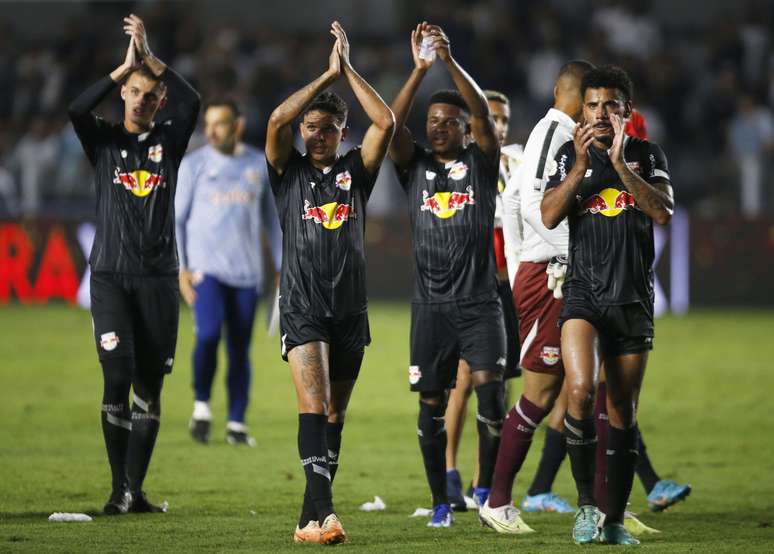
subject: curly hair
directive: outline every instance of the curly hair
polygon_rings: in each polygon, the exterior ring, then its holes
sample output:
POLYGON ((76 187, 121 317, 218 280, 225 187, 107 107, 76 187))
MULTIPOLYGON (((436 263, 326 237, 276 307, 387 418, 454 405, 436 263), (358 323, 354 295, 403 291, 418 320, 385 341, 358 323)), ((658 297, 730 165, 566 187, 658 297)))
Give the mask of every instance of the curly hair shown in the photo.
POLYGON ((627 73, 620 67, 611 65, 607 65, 590 70, 583 77, 581 83, 581 95, 584 96, 587 89, 592 88, 605 88, 616 89, 623 95, 625 102, 631 102, 633 94, 633 84, 627 73))

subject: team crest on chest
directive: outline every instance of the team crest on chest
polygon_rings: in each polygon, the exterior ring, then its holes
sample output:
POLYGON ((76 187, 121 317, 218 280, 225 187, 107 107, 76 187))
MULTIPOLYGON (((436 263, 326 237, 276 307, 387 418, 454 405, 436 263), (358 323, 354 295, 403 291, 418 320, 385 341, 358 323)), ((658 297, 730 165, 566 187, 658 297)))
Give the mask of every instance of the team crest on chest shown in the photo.
POLYGON ((148 156, 149 160, 155 163, 160 163, 163 158, 163 148, 161 144, 157 144, 157 145, 149 147, 148 152, 148 156))
POLYGON ((350 172, 346 170, 337 174, 335 178, 335 183, 338 188, 345 191, 349 191, 351 187, 352 179, 350 172))
POLYGON ((430 196, 427 190, 423 190, 423 195, 422 202, 420 206, 420 211, 429 211, 439 218, 446 219, 455 215, 457 211, 462 210, 469 205, 475 205, 474 192, 472 186, 467 186, 465 192, 437 192, 430 196))
POLYGON ((311 220, 328 230, 334 230, 340 227, 351 218, 355 217, 351 204, 342 204, 334 202, 327 203, 320 206, 314 206, 307 200, 305 200, 302 215, 302 220, 311 220))
POLYGON ((464 162, 458 161, 451 164, 451 165, 448 169, 448 176, 453 180, 458 181, 463 179, 467 176, 468 172, 468 166, 464 162))

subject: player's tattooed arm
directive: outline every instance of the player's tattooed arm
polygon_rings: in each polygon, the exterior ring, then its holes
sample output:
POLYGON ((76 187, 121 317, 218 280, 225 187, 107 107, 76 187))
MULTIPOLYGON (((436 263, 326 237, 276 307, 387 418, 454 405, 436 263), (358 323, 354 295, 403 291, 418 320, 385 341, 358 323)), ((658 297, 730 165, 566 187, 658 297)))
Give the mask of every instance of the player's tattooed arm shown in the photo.
POLYGON ((166 64, 157 58, 150 50, 147 38, 147 33, 142 20, 134 14, 130 14, 129 16, 124 18, 124 32, 132 38, 138 56, 147 67, 158 77, 162 75, 166 69, 166 64))
POLYGON ((341 67, 337 41, 333 46, 329 58, 329 68, 313 81, 294 93, 280 104, 272 113, 268 121, 265 151, 268 162, 279 175, 283 174, 293 148, 293 134, 291 126, 293 122, 301 113, 306 106, 312 101, 341 75, 341 67))
POLYGON ((450 43, 448 37, 439 26, 429 26, 428 30, 434 41, 433 45, 439 59, 445 63, 451 77, 466 103, 470 112, 470 121, 471 131, 475 141, 484 153, 494 160, 499 155, 499 143, 496 133, 493 119, 491 117, 488 102, 483 92, 475 81, 457 62, 453 57, 450 50, 450 43))
POLYGON ((549 229, 554 229, 570 212, 575 204, 578 188, 584 177, 589 164, 588 150, 593 140, 593 129, 589 124, 583 125, 577 124, 573 131, 573 142, 575 153, 575 162, 565 178, 558 187, 546 190, 540 206, 542 223, 549 229))
POLYGON ((612 114, 610 118, 614 131, 614 140, 609 152, 611 160, 625 187, 634 197, 638 207, 658 224, 664 225, 670 222, 674 207, 674 200, 672 188, 668 181, 660 179, 651 184, 647 182, 628 167, 623 156, 624 128, 624 121, 616 114, 612 114))
POLYGON ((377 171, 386 154, 395 126, 395 119, 393 113, 380 96, 357 72, 351 65, 350 56, 350 47, 345 31, 338 21, 334 21, 330 32, 337 38, 336 42, 343 74, 346 78, 354 94, 372 122, 365 135, 362 145, 361 154, 364 166, 372 174, 377 171))
POLYGON ((423 38, 423 34, 429 27, 427 23, 423 22, 416 27, 411 33, 411 48, 414 64, 414 68, 408 79, 392 103, 391 108, 395 117, 395 134, 390 145, 389 152, 390 157, 399 168, 405 168, 411 161, 414 154, 414 146, 412 134, 405 124, 413 103, 415 95, 425 75, 432 64, 433 60, 427 60, 419 56, 420 46, 423 38))

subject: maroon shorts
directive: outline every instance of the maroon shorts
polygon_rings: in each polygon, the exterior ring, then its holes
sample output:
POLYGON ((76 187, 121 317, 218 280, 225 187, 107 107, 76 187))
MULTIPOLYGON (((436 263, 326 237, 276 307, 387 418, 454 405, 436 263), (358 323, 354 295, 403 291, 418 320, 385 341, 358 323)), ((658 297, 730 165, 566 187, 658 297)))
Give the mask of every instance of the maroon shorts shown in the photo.
POLYGON ((535 372, 563 375, 564 371, 560 350, 560 330, 558 322, 563 305, 563 301, 553 298, 553 292, 547 288, 546 263, 520 262, 516 277, 514 289, 514 299, 519 321, 519 331, 521 346, 520 367, 535 372))
POLYGON ((496 258, 496 267, 498 272, 506 270, 507 266, 504 249, 504 242, 503 229, 500 227, 495 227, 494 230, 493 244, 496 258))

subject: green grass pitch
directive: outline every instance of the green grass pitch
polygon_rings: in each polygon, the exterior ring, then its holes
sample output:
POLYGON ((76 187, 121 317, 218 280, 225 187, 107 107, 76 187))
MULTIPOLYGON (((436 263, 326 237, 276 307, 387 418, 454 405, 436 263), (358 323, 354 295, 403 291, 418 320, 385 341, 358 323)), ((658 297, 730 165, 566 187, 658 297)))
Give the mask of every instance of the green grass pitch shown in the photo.
MULTIPOLYGON (((254 373, 248 422, 258 441, 258 448, 234 448, 223 443, 225 400, 222 368, 217 377, 213 401, 216 418, 212 443, 207 447, 192 443, 186 427, 192 405, 190 359, 193 332, 190 310, 182 311, 177 361, 163 393, 162 428, 145 489, 153 501, 169 500, 168 514, 95 519, 89 523, 49 523, 46 517, 54 511, 98 513, 109 492, 109 474, 99 424, 101 380, 87 312, 60 306, 25 308, 7 306, 0 309, 0 552, 278 552, 323 548, 312 545, 294 546, 291 539, 303 489, 303 474, 297 457, 295 397, 286 366, 278 356, 278 341, 257 328, 253 352, 254 373)), ((651 552, 774 552, 774 316, 773 312, 700 311, 685 317, 658 320, 657 336, 644 387, 640 421, 649 452, 662 476, 692 483, 694 490, 689 499, 663 514, 648 514, 641 485, 636 481, 630 504, 646 523, 663 531, 643 539, 641 550, 651 552)), ((563 552, 575 550, 570 538, 571 516, 526 514, 525 520, 539 532, 527 537, 500 536, 479 526, 474 513, 461 513, 453 529, 427 530, 424 519, 408 517, 417 506, 428 506, 429 498, 415 432, 417 398, 407 390, 409 306, 373 303, 371 311, 372 341, 351 403, 334 493, 337 508, 351 539, 339 548, 349 552, 563 552), (357 506, 379 494, 388 505, 385 512, 362 513, 357 506)), ((540 432, 516 485, 513 497, 520 499, 534 472, 544 433, 540 432)), ((461 452, 462 478, 469 479, 476 431, 470 410, 461 452)), ((565 461, 554 490, 570 499, 574 499, 569 463, 565 461)))

